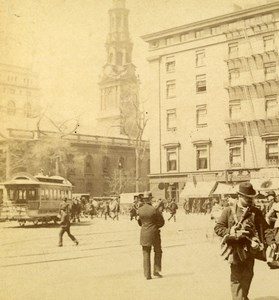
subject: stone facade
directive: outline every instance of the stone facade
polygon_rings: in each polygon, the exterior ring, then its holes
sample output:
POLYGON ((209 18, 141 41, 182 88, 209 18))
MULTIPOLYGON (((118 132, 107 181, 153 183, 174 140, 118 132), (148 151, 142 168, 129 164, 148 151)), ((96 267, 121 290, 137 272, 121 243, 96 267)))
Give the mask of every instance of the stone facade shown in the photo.
POLYGON ((278 151, 279 126, 278 117, 278 44, 279 8, 278 1, 241 10, 209 19, 145 35, 142 39, 149 44, 150 83, 152 83, 150 99, 153 99, 152 135, 150 139, 151 163, 150 185, 155 194, 161 197, 174 197, 178 199, 183 187, 189 182, 196 184, 203 181, 214 182, 228 182, 235 183, 251 179, 264 170, 267 177, 272 175, 268 170, 276 168, 278 177, 278 151))

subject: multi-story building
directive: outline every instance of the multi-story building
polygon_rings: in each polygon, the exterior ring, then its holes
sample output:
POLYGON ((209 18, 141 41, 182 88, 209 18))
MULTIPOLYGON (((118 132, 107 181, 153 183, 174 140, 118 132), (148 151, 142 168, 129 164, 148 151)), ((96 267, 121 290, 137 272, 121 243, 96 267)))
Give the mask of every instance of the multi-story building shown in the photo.
POLYGON ((278 144, 279 133, 278 78, 278 51, 279 1, 240 10, 231 13, 154 33, 143 36, 143 40, 149 44, 149 61, 152 86, 149 90, 153 105, 152 135, 150 139, 151 163, 150 187, 158 197, 179 197, 179 193, 183 190, 198 188, 208 194, 216 182, 230 182, 234 183, 259 177, 265 177, 265 180, 275 176, 279 177, 278 144))
POLYGON ((38 76, 29 69, 10 65, 0 64, 0 120, 1 136, 7 136, 8 132, 7 130, 12 128, 16 129, 35 130, 35 123, 40 113, 40 90, 38 86, 38 76))
MULTIPOLYGON (((103 196, 121 192, 135 192, 136 188, 136 162, 135 147, 132 141, 126 138, 109 137, 97 135, 69 134, 62 136, 56 131, 48 131, 9 129, 9 140, 4 140, 0 141, 0 180, 6 180, 13 174, 19 172, 28 172, 34 175, 42 170, 44 174, 51 175, 58 175, 63 176, 70 180, 74 187, 74 192, 81 193, 90 193, 91 196, 103 196), (28 149, 28 153, 26 156, 26 149, 28 149)), ((146 150, 140 162, 138 177, 138 187, 139 191, 148 190, 149 186, 148 176, 149 172, 149 143, 145 141, 146 150)))
POLYGON ((135 129, 136 119, 131 107, 138 107, 138 80, 135 74, 135 67, 132 63, 132 44, 129 37, 128 22, 128 11, 125 7, 125 0, 113 0, 113 8, 109 11, 110 21, 110 30, 106 45, 107 57, 99 85, 101 93, 100 102, 100 112, 98 122, 99 129, 89 135, 80 134, 66 128, 74 129, 76 124, 72 124, 70 120, 66 120, 63 124, 52 121, 47 123, 48 118, 43 118, 39 111, 39 91, 36 76, 28 69, 0 64, 0 106, 1 125, 0 136, 0 180, 8 179, 13 173, 20 171, 39 172, 41 167, 46 174, 53 174, 66 176, 73 183, 75 192, 89 193, 93 196, 109 195, 112 191, 119 192, 131 192, 149 190, 148 178, 149 170, 149 142, 142 140, 135 140, 133 133, 135 129), (41 145, 41 152, 45 151, 46 140, 52 150, 46 160, 35 164, 33 160, 38 159, 39 155, 22 159, 18 157, 26 150, 25 141, 31 154, 33 145, 41 145), (46 121, 43 125, 37 126, 38 119, 46 121), (67 144, 66 150, 60 144, 67 144), (56 144, 57 139, 61 142, 56 144))

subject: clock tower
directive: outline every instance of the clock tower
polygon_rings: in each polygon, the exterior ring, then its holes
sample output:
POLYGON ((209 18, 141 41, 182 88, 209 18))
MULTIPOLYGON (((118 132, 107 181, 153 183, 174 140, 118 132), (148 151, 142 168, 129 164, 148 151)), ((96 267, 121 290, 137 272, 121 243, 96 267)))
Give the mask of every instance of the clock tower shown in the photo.
POLYGON ((113 0, 113 8, 109 10, 109 32, 105 46, 107 55, 106 62, 103 68, 99 83, 100 93, 100 101, 97 127, 99 132, 105 135, 120 135, 124 134, 123 125, 129 117, 129 127, 131 124, 131 110, 128 115, 127 107, 138 106, 138 95, 139 81, 135 73, 135 67, 132 62, 132 51, 133 45, 130 38, 129 33, 128 19, 129 11, 125 6, 125 0, 113 0))

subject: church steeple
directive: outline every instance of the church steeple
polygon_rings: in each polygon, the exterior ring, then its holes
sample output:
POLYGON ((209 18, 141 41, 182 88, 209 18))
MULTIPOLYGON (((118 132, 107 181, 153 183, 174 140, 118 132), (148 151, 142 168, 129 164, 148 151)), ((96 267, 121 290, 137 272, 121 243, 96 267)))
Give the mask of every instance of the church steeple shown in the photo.
POLYGON ((113 128, 117 128, 120 135, 122 131, 121 127, 124 119, 127 119, 126 113, 123 113, 123 104, 133 100, 130 99, 137 99, 139 82, 135 72, 135 67, 132 62, 132 51, 133 45, 129 33, 129 26, 128 21, 129 11, 125 5, 125 0, 113 0, 113 5, 109 12, 109 31, 105 45, 107 57, 99 82, 101 96, 100 99, 100 109, 98 121, 98 127, 104 130, 111 132, 113 128))
POLYGON ((125 6, 125 0, 113 0, 113 8, 109 10, 110 31, 109 32, 106 44, 107 56, 107 63, 112 65, 121 66, 126 64, 131 63, 132 45, 129 35, 129 31, 128 20, 129 10, 125 6))

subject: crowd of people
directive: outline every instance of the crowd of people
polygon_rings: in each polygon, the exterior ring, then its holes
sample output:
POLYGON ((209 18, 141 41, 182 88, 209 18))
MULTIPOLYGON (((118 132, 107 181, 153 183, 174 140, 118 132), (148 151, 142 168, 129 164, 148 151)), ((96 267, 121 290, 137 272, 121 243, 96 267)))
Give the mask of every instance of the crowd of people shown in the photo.
MULTIPOLYGON (((152 205, 161 213, 166 212, 170 214, 168 220, 169 222, 172 218, 176 223, 176 214, 178 207, 175 198, 174 198, 167 200, 159 198, 157 201, 152 201, 152 205)), ((140 207, 144 205, 144 200, 143 195, 140 195, 135 197, 133 204, 130 206, 129 210, 130 216, 130 220, 138 220, 138 211, 140 207)))
POLYGON ((103 200, 97 201, 93 199, 86 199, 83 197, 79 198, 75 197, 68 204, 68 209, 71 222, 75 223, 76 222, 80 222, 81 217, 91 218, 92 219, 95 217, 104 217, 106 221, 109 217, 114 220, 119 220, 120 208, 119 197, 113 197, 103 200))
MULTIPOLYGON (((221 256, 229 262, 231 274, 231 291, 233 300, 248 300, 249 289, 254 275, 254 268, 255 258, 265 260, 271 269, 279 268, 279 196, 273 191, 268 191, 266 199, 260 198, 250 182, 240 183, 237 198, 228 197, 223 199, 200 199, 184 200, 183 207, 185 213, 208 214, 214 222, 214 230, 217 236, 221 237, 221 256)), ((154 248, 154 259, 153 276, 162 277, 161 272, 162 251, 160 229, 165 223, 163 212, 169 213, 168 220, 176 221, 176 214, 178 207, 175 199, 159 199, 155 201, 149 191, 135 198, 129 209, 130 220, 136 220, 141 227, 140 242, 142 247, 144 275, 148 281, 151 277, 151 249, 154 248)), ((65 199, 61 205, 61 229, 59 235, 59 246, 63 246, 63 236, 65 232, 77 246, 79 241, 70 233, 70 222, 80 222, 80 215, 86 212, 90 215, 104 216, 105 220, 111 219, 118 220, 120 209, 120 202, 118 196, 110 199, 96 202, 80 199, 73 199, 70 206, 65 199)))

